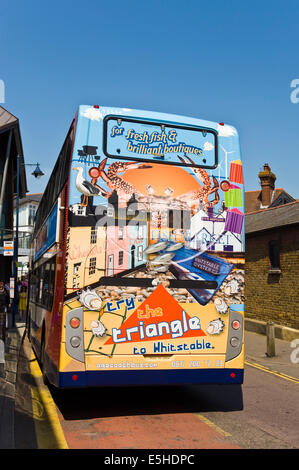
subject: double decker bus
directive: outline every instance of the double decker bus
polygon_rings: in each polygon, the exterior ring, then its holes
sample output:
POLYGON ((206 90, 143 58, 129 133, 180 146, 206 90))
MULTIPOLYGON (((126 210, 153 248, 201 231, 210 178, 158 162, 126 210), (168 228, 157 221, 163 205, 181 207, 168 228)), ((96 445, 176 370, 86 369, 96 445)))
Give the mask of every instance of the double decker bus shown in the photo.
POLYGON ((244 368, 244 181, 237 130, 231 125, 182 116, 133 109, 83 105, 78 108, 37 211, 33 238, 28 309, 28 335, 42 368, 45 380, 60 388, 152 384, 194 384, 199 383, 242 384, 244 368))

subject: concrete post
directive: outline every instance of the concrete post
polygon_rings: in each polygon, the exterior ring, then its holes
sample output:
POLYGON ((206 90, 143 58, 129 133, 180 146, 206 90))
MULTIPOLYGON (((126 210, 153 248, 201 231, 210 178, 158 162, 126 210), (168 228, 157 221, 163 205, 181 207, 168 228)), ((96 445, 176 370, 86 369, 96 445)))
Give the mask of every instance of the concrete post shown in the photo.
POLYGON ((267 350, 266 355, 269 357, 274 357, 275 355, 275 326, 273 322, 272 321, 268 321, 266 325, 267 345, 267 350))

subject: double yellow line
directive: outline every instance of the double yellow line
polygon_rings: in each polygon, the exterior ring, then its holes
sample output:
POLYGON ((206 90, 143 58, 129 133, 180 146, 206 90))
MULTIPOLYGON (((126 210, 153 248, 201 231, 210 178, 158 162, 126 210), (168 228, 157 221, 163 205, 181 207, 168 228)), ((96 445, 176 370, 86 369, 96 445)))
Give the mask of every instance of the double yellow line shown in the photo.
POLYGON ((47 387, 39 385, 40 379, 42 379, 42 373, 34 354, 32 351, 30 366, 30 372, 35 379, 36 385, 31 386, 32 408, 38 448, 41 449, 68 449, 68 445, 63 432, 57 412, 55 404, 47 387))
POLYGON ((295 383, 299 384, 299 379, 296 378, 283 373, 280 373, 276 371, 274 371, 268 368, 257 363, 252 362, 248 361, 245 361, 245 364, 249 366, 253 367, 262 371, 265 372, 269 373, 278 377, 289 381, 295 383))
POLYGON ((206 417, 201 414, 198 413, 194 414, 194 415, 211 428, 215 430, 218 433, 225 437, 232 437, 232 435, 228 432, 224 430, 218 426, 213 422, 206 417))

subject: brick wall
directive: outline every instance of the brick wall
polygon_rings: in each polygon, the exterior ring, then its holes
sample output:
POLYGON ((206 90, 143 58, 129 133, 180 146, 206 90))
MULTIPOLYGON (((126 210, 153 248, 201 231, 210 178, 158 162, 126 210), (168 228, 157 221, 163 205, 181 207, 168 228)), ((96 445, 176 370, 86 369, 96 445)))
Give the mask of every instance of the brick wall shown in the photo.
POLYGON ((299 224, 283 228, 269 230, 265 232, 252 234, 246 236, 246 265, 245 290, 246 300, 245 309, 247 317, 265 321, 271 320, 278 324, 292 328, 299 329, 299 224), (280 260, 281 274, 270 274, 269 243, 272 240, 279 240, 280 244, 280 260))

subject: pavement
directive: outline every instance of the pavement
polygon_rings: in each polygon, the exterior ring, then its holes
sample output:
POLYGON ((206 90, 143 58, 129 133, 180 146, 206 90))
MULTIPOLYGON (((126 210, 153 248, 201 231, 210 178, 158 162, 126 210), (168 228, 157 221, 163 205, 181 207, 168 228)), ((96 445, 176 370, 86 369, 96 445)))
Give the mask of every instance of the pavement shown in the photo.
MULTIPOLYGON (((30 449, 30 444, 35 440, 33 448, 39 448, 34 431, 35 423, 32 424, 36 417, 26 409, 25 402, 35 399, 29 395, 25 398, 26 392, 22 393, 22 385, 16 385, 23 376, 29 384, 33 379, 30 375, 30 369, 29 364, 32 360, 29 351, 31 346, 27 347, 27 353, 24 353, 22 347, 25 341, 25 323, 16 322, 16 327, 8 329, 7 338, 5 345, 5 362, 0 364, 0 449, 15 449, 20 448, 18 435, 25 429, 26 420, 31 420, 32 434, 28 433, 26 447, 30 449), (17 420, 19 425, 15 426, 17 420)), ((275 338, 275 357, 267 357, 267 339, 265 335, 255 332, 251 321, 249 330, 245 328, 245 367, 255 367, 261 370, 271 371, 275 375, 299 383, 299 330, 297 335, 293 332, 292 341, 275 338)), ((35 383, 35 390, 39 389, 39 385, 35 383)), ((261 331, 257 326, 256 331, 261 331)))
POLYGON ((5 345, 5 362, 0 362, 0 449, 14 449, 15 447, 14 430, 15 416, 15 390, 18 358, 22 337, 25 330, 23 323, 18 323, 15 327, 8 330, 5 345))

